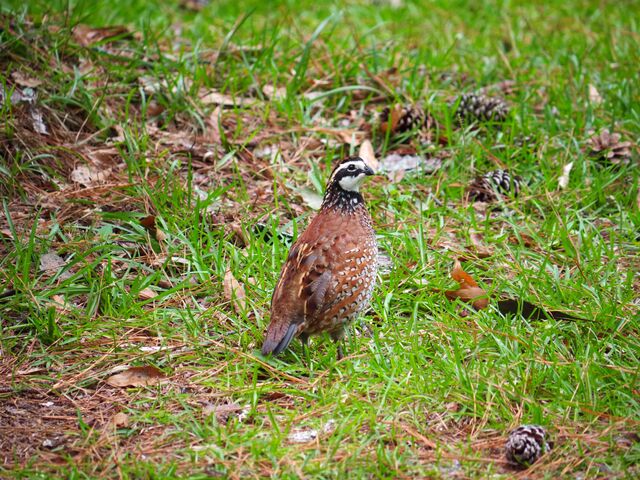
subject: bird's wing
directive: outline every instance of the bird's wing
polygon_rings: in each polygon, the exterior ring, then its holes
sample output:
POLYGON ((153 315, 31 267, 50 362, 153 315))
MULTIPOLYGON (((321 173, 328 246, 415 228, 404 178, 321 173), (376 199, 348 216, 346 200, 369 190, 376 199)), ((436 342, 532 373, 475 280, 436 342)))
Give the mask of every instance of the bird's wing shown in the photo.
POLYGON ((272 353, 276 354, 284 350, 295 336, 300 325, 308 320, 312 320, 316 313, 322 310, 325 302, 325 298, 331 284, 332 275, 329 267, 330 263, 326 255, 326 251, 318 247, 322 240, 309 241, 309 236, 303 234, 291 249, 288 257, 282 269, 279 280, 273 293, 271 305, 271 320, 269 324, 262 349, 263 354, 272 353))

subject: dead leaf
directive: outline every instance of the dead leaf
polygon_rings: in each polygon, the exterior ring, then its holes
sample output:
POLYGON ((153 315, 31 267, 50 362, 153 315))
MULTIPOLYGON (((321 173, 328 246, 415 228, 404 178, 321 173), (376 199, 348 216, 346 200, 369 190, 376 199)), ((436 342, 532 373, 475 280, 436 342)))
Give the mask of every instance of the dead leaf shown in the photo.
POLYGON ((247 234, 239 222, 232 222, 227 224, 227 228, 234 234, 235 239, 239 245, 243 246, 247 246, 250 244, 250 240, 247 234))
POLYGON ((41 111, 35 108, 30 108, 30 114, 32 122, 33 129, 38 133, 44 135, 49 135, 49 132, 43 118, 41 111))
POLYGON ((530 248, 537 247, 537 242, 530 236, 526 234, 520 233, 519 232, 518 236, 509 236, 509 242, 513 244, 518 244, 522 243, 525 247, 530 248))
MULTIPOLYGON (((204 406, 203 413, 205 416, 214 415, 218 423, 225 424, 228 422, 231 417, 236 416, 241 417, 247 413, 248 413, 248 407, 244 407, 234 402, 226 404, 208 404, 204 406)), ((242 421, 242 418, 238 419, 242 421)))
POLYGON ((209 91, 200 96, 201 102, 206 105, 218 105, 224 107, 234 107, 247 106, 256 103, 256 100, 251 98, 238 97, 234 97, 215 91, 209 91))
POLYGON ((246 294, 243 286, 232 274, 231 270, 227 270, 224 277, 223 286, 225 298, 232 303, 237 313, 240 313, 246 309, 246 294))
POLYGON ((79 44, 86 47, 99 42, 118 36, 125 34, 129 34, 129 30, 124 26, 113 26, 98 28, 93 28, 87 25, 80 24, 73 28, 73 37, 79 44))
POLYGON ((153 290, 148 287, 147 287, 143 289, 138 293, 138 297, 143 300, 148 300, 157 297, 158 294, 153 290))
POLYGON ((108 378, 105 383, 115 387, 132 387, 149 386, 154 385, 166 380, 166 376, 164 373, 154 366, 146 366, 142 367, 131 367, 108 378))
POLYGON ((57 312, 61 314, 68 313, 70 310, 69 306, 66 301, 64 297, 60 295, 53 295, 51 298, 51 303, 57 312))
POLYGON ((87 187, 97 183, 103 183, 111 174, 111 169, 109 168, 102 170, 95 167, 86 165, 80 165, 73 170, 70 175, 71 181, 87 187))
POLYGON ((129 419, 128 415, 123 412, 119 412, 112 417, 110 421, 111 425, 112 425, 117 428, 120 427, 128 427, 129 423, 129 419))
POLYGON ((376 157, 370 140, 366 139, 361 143, 359 150, 359 157, 363 159, 367 165, 373 169, 375 173, 379 170, 380 166, 378 161, 376 157))
POLYGON ((558 181, 558 185, 560 189, 563 189, 567 187, 569 183, 569 177, 573 166, 573 162, 571 162, 563 166, 563 170, 561 176, 560 176, 558 181))
POLYGON ((140 224, 149 232, 149 234, 156 238, 157 241, 161 243, 166 239, 166 235, 164 232, 157 228, 156 215, 150 215, 145 217, 140 220, 140 224))
POLYGON ((291 443, 298 443, 296 444, 306 443, 310 442, 318 438, 319 435, 324 434, 329 434, 333 432, 336 428, 336 424, 335 420, 331 419, 322 427, 320 431, 316 429, 306 428, 308 429, 301 429, 295 430, 288 435, 287 441, 291 443))
POLYGON ((478 258, 486 258, 492 256, 494 252, 494 249, 484 244, 484 239, 481 233, 473 232, 469 235, 472 245, 466 248, 474 253, 478 258))
POLYGON ((590 84, 589 83, 588 89, 588 93, 590 102, 595 105, 599 105, 601 104, 603 100, 600 94, 594 85, 590 84))
POLYGON ((27 87, 32 88, 40 86, 43 82, 43 80, 34 78, 26 77, 21 71, 15 71, 10 74, 16 84, 22 87, 27 87))
POLYGON ((392 181, 397 182, 403 178, 405 172, 410 172, 415 171, 430 174, 439 169, 442 163, 442 159, 435 157, 426 158, 419 155, 392 153, 382 159, 379 165, 379 171, 387 174, 392 181))
POLYGON ((156 216, 154 215, 148 215, 140 220, 140 224, 147 230, 152 233, 155 232, 156 228, 156 216))
POLYGON ((62 269, 66 264, 65 260, 56 253, 54 252, 49 252, 42 255, 40 259, 40 270, 45 272, 56 271, 62 269))
POLYGON ((472 277, 462 269, 460 262, 456 260, 454 267, 451 273, 452 278, 459 283, 459 289, 446 291, 445 292, 446 297, 451 300, 458 298, 465 302, 471 302, 473 307, 478 310, 486 308, 488 305, 488 299, 486 291, 479 287, 478 285, 472 277))
POLYGON ((272 100, 277 100, 279 101, 285 99, 287 94, 287 89, 283 87, 275 87, 272 85, 265 85, 262 89, 265 96, 272 100))
POLYGON ((340 130, 335 130, 333 133, 344 143, 355 147, 360 145, 366 138, 368 134, 363 131, 351 129, 344 129, 340 130))

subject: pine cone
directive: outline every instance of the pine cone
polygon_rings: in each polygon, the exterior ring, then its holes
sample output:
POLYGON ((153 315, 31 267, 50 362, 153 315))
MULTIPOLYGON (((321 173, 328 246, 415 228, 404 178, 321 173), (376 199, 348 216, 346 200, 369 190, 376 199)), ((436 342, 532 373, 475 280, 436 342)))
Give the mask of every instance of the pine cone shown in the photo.
POLYGON ((522 425, 511 431, 505 445, 505 452, 508 462, 512 464, 527 467, 531 465, 541 457, 545 453, 551 449, 545 438, 546 433, 543 427, 536 425, 522 425))
POLYGON ((407 132, 417 128, 428 127, 431 122, 431 118, 423 109, 418 106, 409 106, 395 105, 393 108, 385 107, 380 114, 379 130, 385 135, 389 128, 391 135, 407 132))
POLYGON ((509 113, 509 107, 503 100, 495 97, 489 97, 481 94, 469 93, 461 96, 455 115, 460 122, 469 121, 480 121, 478 122, 489 121, 501 122, 506 119, 509 113))
POLYGON ((471 200, 477 202, 495 202, 501 197, 511 194, 515 197, 520 193, 522 177, 515 175, 512 177, 509 171, 499 169, 477 177, 473 181, 467 188, 466 197, 467 201, 471 200))
POLYGON ((632 154, 631 149, 632 143, 627 141, 621 142, 621 135, 616 133, 612 134, 606 129, 597 134, 591 132, 592 136, 588 139, 587 143, 589 147, 589 154, 593 157, 600 161, 618 165, 630 163, 632 154))

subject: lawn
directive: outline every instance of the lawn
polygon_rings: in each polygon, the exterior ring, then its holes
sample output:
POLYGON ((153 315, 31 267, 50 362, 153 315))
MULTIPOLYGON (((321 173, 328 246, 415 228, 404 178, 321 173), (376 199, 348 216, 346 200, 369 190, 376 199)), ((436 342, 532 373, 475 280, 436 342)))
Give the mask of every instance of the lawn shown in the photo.
POLYGON ((635 1, 508 2, 310 1, 7 1, 0 8, 0 478, 637 478, 640 474, 640 166, 640 24, 635 1), (377 232, 382 264, 370 309, 350 328, 341 361, 328 337, 313 337, 306 355, 299 341, 278 358, 260 355, 272 292, 289 248, 313 215, 332 167, 339 159, 364 152, 379 172, 362 189, 377 232), (506 461, 504 446, 510 431, 523 423, 543 426, 552 447, 527 470, 506 461), (480 94, 506 102, 505 117, 461 118, 461 95, 480 94), (474 178, 497 169, 510 171, 510 191, 496 194, 493 202, 473 201, 474 178), (476 309, 451 293, 461 287, 451 274, 457 260, 486 294, 488 307, 476 309), (420 119, 404 132, 396 124, 403 108, 420 119))

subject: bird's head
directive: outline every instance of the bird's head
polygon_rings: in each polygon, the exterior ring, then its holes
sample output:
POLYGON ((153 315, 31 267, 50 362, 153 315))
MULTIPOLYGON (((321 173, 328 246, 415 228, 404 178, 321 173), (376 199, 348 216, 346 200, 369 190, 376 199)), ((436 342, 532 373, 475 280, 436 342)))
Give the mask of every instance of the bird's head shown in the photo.
POLYGON ((372 168, 368 166, 362 158, 358 157, 349 157, 339 163, 334 169, 329 180, 323 201, 322 208, 337 208, 344 212, 352 212, 359 205, 363 204, 363 199, 359 191, 360 186, 366 177, 374 174, 372 168))
POLYGON ((334 169, 327 186, 337 188, 347 192, 359 192, 360 185, 367 176, 374 175, 374 171, 368 166, 362 158, 358 157, 349 157, 339 163, 334 169))

